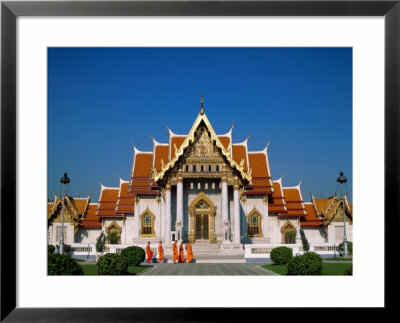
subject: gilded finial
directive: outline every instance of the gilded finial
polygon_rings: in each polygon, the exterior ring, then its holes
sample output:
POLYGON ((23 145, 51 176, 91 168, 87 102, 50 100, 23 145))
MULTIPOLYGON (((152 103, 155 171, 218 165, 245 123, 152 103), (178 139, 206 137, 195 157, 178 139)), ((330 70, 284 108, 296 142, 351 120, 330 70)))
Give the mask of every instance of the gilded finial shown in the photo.
POLYGON ((232 120, 232 128, 231 128, 233 131, 234 127, 234 120, 232 120))
POLYGON ((247 142, 250 137, 250 132, 249 130, 248 135, 246 139, 247 142))
POLYGON ((204 97, 202 92, 201 99, 201 107, 200 114, 203 115, 204 113, 204 106, 203 108, 204 102, 204 97))
POLYGON ((171 130, 170 129, 168 125, 168 122, 167 120, 166 126, 167 130, 171 130))

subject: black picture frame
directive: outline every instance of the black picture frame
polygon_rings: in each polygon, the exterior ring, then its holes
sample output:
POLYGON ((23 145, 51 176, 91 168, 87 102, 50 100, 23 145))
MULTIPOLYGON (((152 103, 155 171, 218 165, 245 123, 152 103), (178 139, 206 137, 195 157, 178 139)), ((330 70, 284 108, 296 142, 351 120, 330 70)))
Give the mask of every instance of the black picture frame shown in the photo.
MULTIPOLYGON (((287 1, 261 0, 257 1, 24 1, 1 1, 1 201, 0 219, 1 229, 0 245, 1 261, 1 315, 0 320, 6 322, 113 322, 172 321, 177 322, 198 321, 232 321, 240 317, 243 309, 221 308, 206 309, 200 308, 30 308, 16 308, 17 293, 16 288, 16 244, 9 243, 16 240, 16 100, 16 19, 20 16, 382 16, 385 20, 385 151, 384 159, 385 205, 381 207, 385 214, 385 309, 391 309, 393 305, 389 297, 391 289, 395 289, 398 273, 394 273, 394 264, 388 263, 388 256, 397 254, 392 240, 399 234, 399 213, 400 151, 399 147, 400 69, 400 0, 390 0, 371 1, 367 0, 349 1, 316 0, 312 1, 287 1)), ((261 318, 265 314, 262 309, 253 309, 252 316, 261 318)), ((179 305, 179 298, 191 295, 175 295, 179 305)), ((371 183, 375 175, 371 172, 371 183)))

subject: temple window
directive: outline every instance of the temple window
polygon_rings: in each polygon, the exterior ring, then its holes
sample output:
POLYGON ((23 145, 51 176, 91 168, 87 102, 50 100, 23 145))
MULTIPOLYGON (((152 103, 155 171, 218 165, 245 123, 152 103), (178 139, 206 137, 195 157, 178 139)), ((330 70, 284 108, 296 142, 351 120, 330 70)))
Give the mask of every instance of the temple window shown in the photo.
POLYGON ((248 219, 248 236, 251 237, 260 237, 261 235, 261 221, 262 217, 260 213, 255 209, 253 209, 253 211, 249 214, 248 219))
POLYGON ((190 166, 186 165, 185 170, 187 173, 189 171, 189 167, 190 166))
POLYGON ((210 165, 209 164, 208 169, 211 173, 212 169, 212 166, 210 165))
POLYGON ((196 165, 193 165, 193 172, 197 171, 196 170, 196 165))
POLYGON ((219 170, 219 166, 217 164, 216 169, 217 173, 219 170))
POLYGON ((141 218, 141 236, 145 236, 147 237, 154 236, 154 221, 155 217, 148 208, 142 213, 141 218))
POLYGON ((297 234, 295 226, 288 221, 282 226, 281 230, 282 238, 281 242, 284 244, 295 244, 296 242, 296 234, 297 234))
POLYGON ((201 172, 205 171, 204 170, 204 168, 202 164, 201 166, 201 172))

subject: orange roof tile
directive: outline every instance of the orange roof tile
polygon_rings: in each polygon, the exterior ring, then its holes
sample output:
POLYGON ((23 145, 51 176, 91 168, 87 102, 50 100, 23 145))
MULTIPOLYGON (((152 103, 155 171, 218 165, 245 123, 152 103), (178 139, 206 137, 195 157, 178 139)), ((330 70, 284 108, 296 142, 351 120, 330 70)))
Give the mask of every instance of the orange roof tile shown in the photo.
POLYGON ((95 215, 98 207, 98 203, 90 203, 87 209, 87 211, 84 218, 81 219, 81 226, 87 228, 100 228, 102 227, 101 218, 95 215))
POLYGON ((152 174, 153 157, 153 153, 147 152, 141 152, 135 149, 135 153, 133 170, 131 180, 131 184, 129 188, 129 193, 142 194, 154 194, 157 193, 151 190, 152 180, 151 178, 152 174))
POLYGON ((102 186, 102 191, 101 189, 100 197, 97 210, 96 215, 100 217, 116 217, 117 215, 115 210, 119 192, 119 188, 106 188, 102 186))
POLYGON ((232 157, 235 161, 236 163, 240 164, 243 159, 244 161, 243 167, 245 172, 247 172, 248 168, 247 161, 248 156, 247 155, 247 150, 245 145, 239 144, 233 144, 232 147, 232 157))
POLYGON ((180 150, 179 149, 186 138, 186 136, 172 136, 170 139, 170 148, 171 152, 170 157, 169 159, 171 160, 175 155, 176 151, 175 150, 175 145, 178 150, 180 150))
POLYGON ((283 188, 284 197, 286 202, 286 206, 288 211, 284 216, 289 216, 294 217, 305 216, 306 214, 305 208, 303 202, 299 186, 291 188, 283 188))
POLYGON ((287 211, 287 209, 285 200, 283 194, 281 182, 281 179, 278 180, 273 182, 274 191, 269 201, 269 208, 268 206, 269 213, 277 213, 279 214, 288 212, 287 211))
POLYGON ((48 217, 49 217, 53 209, 54 202, 48 202, 48 215, 47 213, 48 217))
POLYGON ((218 138, 223 146, 224 146, 224 147, 227 151, 230 145, 230 141, 231 141, 230 137, 226 136, 218 136, 218 138))
POLYGON ((317 198, 313 197, 313 200, 315 204, 317 212, 319 215, 323 215, 329 208, 335 199, 335 197, 325 198, 317 198))
POLYGON ((161 169, 161 159, 163 160, 164 164, 167 164, 169 161, 169 155, 168 157, 169 151, 169 146, 167 145, 156 145, 154 149, 154 168, 159 172, 161 169))
POLYGON ((120 184, 120 188, 119 195, 116 208, 116 212, 117 214, 122 213, 134 213, 135 196, 132 192, 128 192, 129 186, 129 182, 123 181, 121 180, 120 184))
POLYGON ((70 200, 71 202, 74 206, 78 213, 78 214, 82 214, 81 215, 85 213, 87 207, 89 202, 89 198, 71 198, 70 200))
POLYGON ((306 214, 304 218, 301 218, 300 223, 302 227, 318 227, 322 225, 323 225, 323 220, 319 219, 314 207, 313 203, 304 203, 306 214))
POLYGON ((266 152, 248 152, 249 163, 252 170, 252 184, 248 186, 249 190, 246 190, 246 194, 272 194, 274 190, 271 177, 269 170, 266 152))

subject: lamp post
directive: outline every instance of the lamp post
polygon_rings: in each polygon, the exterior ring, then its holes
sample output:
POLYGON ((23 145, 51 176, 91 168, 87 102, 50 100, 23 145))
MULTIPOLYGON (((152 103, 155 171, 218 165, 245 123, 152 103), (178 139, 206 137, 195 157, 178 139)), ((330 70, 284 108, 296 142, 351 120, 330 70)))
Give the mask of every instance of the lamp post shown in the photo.
POLYGON ((68 177, 66 172, 65 172, 63 177, 60 180, 61 185, 60 190, 60 195, 62 206, 62 223, 61 227, 60 246, 60 253, 61 255, 64 254, 64 214, 65 196, 67 191, 66 189, 66 185, 70 183, 70 179, 68 177), (64 183, 64 196, 62 196, 62 186, 64 183))
MULTIPOLYGON (((346 224, 345 205, 345 195, 343 195, 341 189, 340 191, 342 196, 343 208, 343 215, 344 233, 343 245, 344 253, 344 257, 347 257, 348 255, 348 249, 346 231, 346 224)), ((343 175, 343 172, 340 172, 340 176, 338 177, 336 181, 340 184, 338 185, 344 184, 347 182, 347 178, 343 175)))

